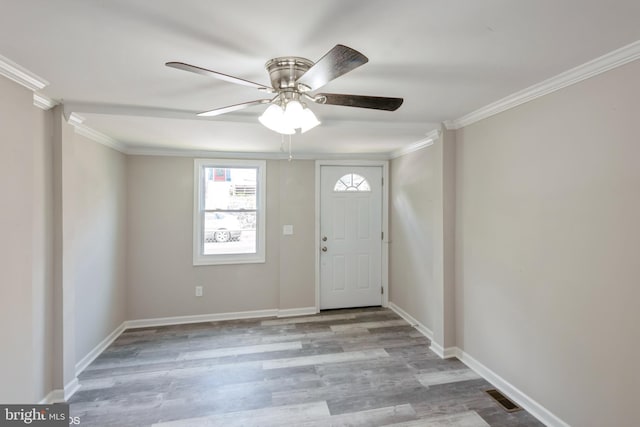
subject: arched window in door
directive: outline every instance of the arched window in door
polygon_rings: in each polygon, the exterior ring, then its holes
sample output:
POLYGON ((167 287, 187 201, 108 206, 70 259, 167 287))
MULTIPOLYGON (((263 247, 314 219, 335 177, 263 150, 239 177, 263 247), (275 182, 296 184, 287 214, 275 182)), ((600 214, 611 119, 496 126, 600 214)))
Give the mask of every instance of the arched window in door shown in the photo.
POLYGON ((336 183, 334 187, 334 192, 368 192, 372 190, 367 180, 363 177, 357 174, 350 173, 341 177, 336 183))

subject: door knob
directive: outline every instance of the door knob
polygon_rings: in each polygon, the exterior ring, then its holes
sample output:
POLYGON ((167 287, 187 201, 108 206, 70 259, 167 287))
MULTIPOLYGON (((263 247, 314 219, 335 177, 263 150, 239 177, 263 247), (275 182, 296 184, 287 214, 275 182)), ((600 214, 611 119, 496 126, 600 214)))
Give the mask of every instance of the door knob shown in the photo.
POLYGON ((322 246, 322 251, 324 252, 328 252, 326 251, 328 250, 326 246, 324 246, 323 248, 322 246))

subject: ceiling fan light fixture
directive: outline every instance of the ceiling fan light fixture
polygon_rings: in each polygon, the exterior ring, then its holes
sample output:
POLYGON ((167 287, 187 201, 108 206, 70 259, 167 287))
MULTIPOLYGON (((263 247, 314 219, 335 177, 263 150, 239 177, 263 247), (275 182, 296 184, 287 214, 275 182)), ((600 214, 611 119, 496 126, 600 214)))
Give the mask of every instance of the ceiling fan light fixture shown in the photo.
POLYGON ((313 128, 317 126, 321 123, 317 118, 313 112, 308 108, 304 108, 301 113, 300 119, 301 129, 301 133, 304 133, 313 128))
POLYGON ((269 106, 259 118, 259 122, 269 129, 278 133, 290 135, 295 133, 295 128, 288 125, 285 119, 285 112, 281 106, 276 104, 273 104, 269 106))
POLYGON ((282 134, 290 135, 295 133, 296 129, 300 129, 301 134, 317 126, 321 123, 311 110, 297 100, 290 100, 284 108, 279 104, 273 104, 269 106, 259 118, 260 123, 269 129, 282 134))
POLYGON ((301 126, 297 126, 301 121, 302 118, 303 108, 302 104, 296 100, 290 100, 286 105, 284 112, 284 117, 286 122, 292 125, 291 127, 295 128, 299 128, 301 126))

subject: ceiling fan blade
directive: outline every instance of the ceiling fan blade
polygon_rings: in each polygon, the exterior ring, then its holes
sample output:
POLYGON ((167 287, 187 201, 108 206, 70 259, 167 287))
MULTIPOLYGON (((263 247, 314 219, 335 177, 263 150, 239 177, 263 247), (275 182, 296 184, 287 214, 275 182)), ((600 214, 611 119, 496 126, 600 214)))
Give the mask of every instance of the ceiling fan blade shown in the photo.
POLYGON ((229 82, 246 86, 257 88, 257 89, 269 92, 273 92, 273 89, 270 87, 239 78, 231 76, 221 73, 196 66, 180 62, 167 62, 165 65, 169 67, 191 72, 198 74, 215 78, 229 82))
POLYGON ((252 101, 215 109, 196 114, 201 117, 210 117, 225 114, 231 112, 242 110, 253 106, 270 103, 273 100, 265 99, 260 100, 252 101))
POLYGON ((322 104, 337 105, 381 110, 394 111, 398 109, 403 104, 403 98, 397 98, 370 96, 339 94, 321 93, 312 98, 316 102, 322 104))
POLYGON ((299 85, 303 85, 306 90, 313 91, 327 84, 327 83, 368 62, 368 58, 359 52, 346 46, 338 44, 313 65, 297 82, 299 85))

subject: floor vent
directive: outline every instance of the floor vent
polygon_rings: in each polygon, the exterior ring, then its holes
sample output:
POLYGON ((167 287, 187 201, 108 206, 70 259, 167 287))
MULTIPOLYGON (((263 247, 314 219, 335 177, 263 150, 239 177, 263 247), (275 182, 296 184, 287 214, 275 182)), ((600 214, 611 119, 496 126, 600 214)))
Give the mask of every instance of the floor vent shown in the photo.
POLYGON ((485 391, 507 412, 515 412, 523 409, 510 400, 499 391, 495 389, 490 389, 485 391))

